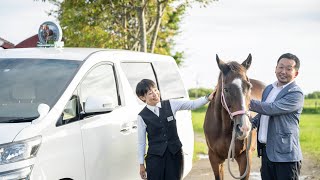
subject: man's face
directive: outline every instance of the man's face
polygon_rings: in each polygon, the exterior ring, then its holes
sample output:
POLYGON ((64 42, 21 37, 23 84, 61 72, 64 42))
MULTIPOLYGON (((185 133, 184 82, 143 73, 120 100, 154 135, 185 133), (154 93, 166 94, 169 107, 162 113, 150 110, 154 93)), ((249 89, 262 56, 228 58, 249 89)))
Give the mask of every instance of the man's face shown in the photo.
POLYGON ((286 84, 290 82, 294 79, 295 79, 298 74, 298 72, 295 68, 296 63, 295 62, 294 60, 285 58, 282 58, 277 65, 275 70, 276 76, 278 80, 278 86, 281 86, 286 84))
POLYGON ((154 106, 159 102, 160 102, 160 94, 159 90, 155 87, 152 87, 144 96, 140 96, 139 98, 149 105, 154 106))

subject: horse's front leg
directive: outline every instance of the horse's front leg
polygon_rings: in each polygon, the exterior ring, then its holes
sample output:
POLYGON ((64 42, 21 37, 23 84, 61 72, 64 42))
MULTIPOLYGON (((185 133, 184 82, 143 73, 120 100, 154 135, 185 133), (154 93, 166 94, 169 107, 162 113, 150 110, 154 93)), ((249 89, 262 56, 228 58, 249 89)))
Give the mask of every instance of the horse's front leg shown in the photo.
POLYGON ((247 167, 247 173, 245 177, 241 179, 244 180, 248 180, 250 175, 251 163, 251 153, 249 150, 248 157, 249 155, 248 162, 248 168, 247 166, 247 162, 246 151, 243 151, 239 157, 235 158, 237 162, 239 167, 240 175, 241 177, 245 172, 247 167))
POLYGON ((209 158, 212 169, 214 173, 215 179, 218 180, 222 180, 224 179, 224 175, 223 160, 222 160, 211 150, 209 150, 208 155, 209 153, 209 158))

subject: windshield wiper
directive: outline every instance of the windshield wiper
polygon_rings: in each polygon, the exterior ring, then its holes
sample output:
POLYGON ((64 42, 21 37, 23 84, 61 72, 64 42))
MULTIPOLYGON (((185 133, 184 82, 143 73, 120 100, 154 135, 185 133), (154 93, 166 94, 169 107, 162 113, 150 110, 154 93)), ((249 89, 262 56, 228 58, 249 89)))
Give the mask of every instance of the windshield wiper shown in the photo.
POLYGON ((27 117, 23 118, 25 117, 10 118, 0 118, 0 123, 17 123, 30 122, 35 119, 39 117, 40 116, 37 116, 33 117, 27 117))

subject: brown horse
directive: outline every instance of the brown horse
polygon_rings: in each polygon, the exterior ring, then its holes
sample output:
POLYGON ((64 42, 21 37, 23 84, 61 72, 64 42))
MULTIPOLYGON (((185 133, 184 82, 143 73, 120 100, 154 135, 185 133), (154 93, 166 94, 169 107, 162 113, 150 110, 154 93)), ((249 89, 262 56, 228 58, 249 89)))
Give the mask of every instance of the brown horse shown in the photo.
POLYGON ((234 141, 234 157, 239 165, 240 177, 236 177, 232 174, 233 177, 241 179, 248 179, 250 173, 251 155, 255 148, 256 140, 256 130, 251 131, 251 125, 248 113, 249 113, 249 107, 250 99, 260 99, 265 85, 259 81, 250 79, 245 75, 251 64, 252 58, 250 53, 248 57, 242 64, 240 64, 234 61, 226 63, 219 59, 218 54, 216 57, 217 63, 221 71, 219 75, 218 83, 216 87, 215 96, 213 100, 209 104, 206 114, 204 124, 204 131, 208 148, 209 158, 216 180, 222 180, 224 173, 223 164, 226 159, 228 159, 228 151, 230 155, 230 147, 232 135, 237 138, 234 141), (247 142, 251 140, 251 145, 247 142))

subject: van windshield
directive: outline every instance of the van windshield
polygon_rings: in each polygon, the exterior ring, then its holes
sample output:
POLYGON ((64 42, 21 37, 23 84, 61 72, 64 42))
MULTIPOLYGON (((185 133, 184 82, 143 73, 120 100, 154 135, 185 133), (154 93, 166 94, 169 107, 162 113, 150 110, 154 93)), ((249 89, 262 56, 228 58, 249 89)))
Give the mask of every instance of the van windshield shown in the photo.
POLYGON ((39 104, 43 103, 52 107, 56 102, 75 74, 81 63, 81 61, 66 60, 40 59, 0 59, 0 123, 19 122, 30 122, 39 116, 37 109, 39 104))

